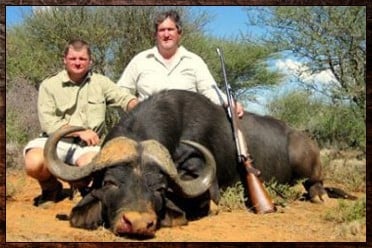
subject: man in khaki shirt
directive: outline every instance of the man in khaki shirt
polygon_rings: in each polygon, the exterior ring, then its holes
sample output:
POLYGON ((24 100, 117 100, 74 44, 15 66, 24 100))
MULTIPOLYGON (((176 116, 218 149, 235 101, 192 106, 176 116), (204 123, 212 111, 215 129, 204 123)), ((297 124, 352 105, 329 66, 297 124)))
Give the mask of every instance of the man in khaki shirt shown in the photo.
MULTIPOLYGON (((126 89, 133 94, 138 95, 139 99, 142 100, 159 91, 169 89, 181 89, 200 93, 204 95, 216 104, 222 105, 226 103, 226 96, 218 87, 205 62, 197 55, 180 46, 180 42, 182 34, 182 27, 180 18, 177 12, 173 11, 167 11, 159 14, 155 20, 155 24, 156 46, 138 54, 133 58, 125 69, 118 82, 118 85, 126 89)), ((238 102, 236 108, 238 116, 242 118, 244 111, 243 106, 238 102)))
POLYGON ((43 133, 43 137, 37 138, 29 142, 24 149, 25 167, 26 173, 30 176, 38 180, 42 190, 42 194, 35 198, 34 205, 38 206, 43 203, 49 201, 57 202, 63 198, 62 189, 62 185, 48 170, 44 163, 43 150, 48 136, 61 127, 66 125, 81 126, 86 128, 86 130, 72 133, 69 138, 59 142, 57 149, 57 153, 60 158, 67 163, 78 166, 83 166, 91 161, 92 159, 100 149, 99 145, 105 118, 106 106, 120 106, 126 111, 132 109, 137 103, 137 98, 123 90, 114 83, 108 78, 102 75, 90 72, 91 61, 91 51, 88 43, 82 40, 71 40, 66 47, 64 55, 64 60, 65 69, 54 76, 47 79, 42 82, 39 89, 38 104, 38 116, 43 133))

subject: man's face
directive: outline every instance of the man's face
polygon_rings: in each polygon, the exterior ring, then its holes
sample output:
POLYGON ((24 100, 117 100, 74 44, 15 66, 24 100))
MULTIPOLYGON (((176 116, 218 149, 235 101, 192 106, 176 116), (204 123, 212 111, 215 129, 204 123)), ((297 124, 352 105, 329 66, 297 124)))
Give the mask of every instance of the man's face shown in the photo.
POLYGON ((72 80, 79 80, 83 77, 85 76, 89 69, 91 61, 86 48, 84 48, 80 50, 75 50, 72 48, 70 48, 67 55, 64 57, 64 61, 65 67, 70 76, 72 80))
POLYGON ((181 34, 179 33, 175 23, 169 18, 168 18, 158 25, 158 27, 156 35, 157 43, 160 49, 169 50, 171 50, 177 48, 181 37, 181 34))

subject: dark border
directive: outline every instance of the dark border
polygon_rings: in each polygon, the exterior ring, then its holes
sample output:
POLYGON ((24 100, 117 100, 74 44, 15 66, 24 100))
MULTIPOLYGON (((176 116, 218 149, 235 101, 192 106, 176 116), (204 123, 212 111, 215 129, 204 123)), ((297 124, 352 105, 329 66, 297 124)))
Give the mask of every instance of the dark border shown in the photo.
POLYGON ((372 88, 368 85, 372 82, 371 63, 368 62, 372 59, 371 53, 368 48, 372 37, 372 3, 368 0, 348 0, 344 1, 336 0, 314 0, 310 1, 304 0, 251 0, 247 1, 243 0, 167 0, 160 3, 155 0, 129 0, 125 1, 121 0, 79 0, 75 1, 71 0, 5 0, 0 3, 0 110, 0 237, 1 247, 58 247, 86 247, 91 248, 120 246, 121 247, 127 247, 134 246, 139 248, 146 247, 172 248, 177 247, 187 248, 202 247, 221 247, 225 248, 240 247, 297 247, 301 248, 314 247, 372 247, 371 232, 371 220, 370 215, 371 205, 371 201, 368 196, 371 192, 371 171, 369 168, 372 150, 369 150, 371 143, 372 130, 369 128, 372 123, 372 117, 368 114, 372 109, 372 88), (5 31, 5 7, 12 5, 222 5, 309 5, 358 5, 367 7, 367 31, 367 56, 366 79, 367 84, 366 91, 367 117, 366 121, 367 129, 367 173, 366 177, 367 183, 367 224, 367 243, 331 243, 327 242, 307 243, 205 243, 164 243, 160 242, 152 243, 50 243, 6 243, 6 212, 5 165, 6 159, 5 146, 6 142, 5 129, 6 125, 5 114, 5 81, 6 77, 5 70, 5 40, 6 36, 5 31))

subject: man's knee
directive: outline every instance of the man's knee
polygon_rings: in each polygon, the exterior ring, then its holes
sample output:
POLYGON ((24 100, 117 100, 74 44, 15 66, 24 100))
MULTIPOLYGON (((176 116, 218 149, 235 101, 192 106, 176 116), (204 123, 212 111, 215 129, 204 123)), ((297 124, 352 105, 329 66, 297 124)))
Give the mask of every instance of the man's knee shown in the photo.
POLYGON ((84 154, 79 157, 76 161, 76 165, 80 167, 81 166, 83 166, 91 162, 93 158, 97 155, 98 152, 88 152, 84 154))
POLYGON ((49 177, 50 175, 44 165, 44 162, 43 149, 39 148, 35 148, 28 150, 24 157, 25 167, 26 174, 37 179, 45 179, 49 177))
POLYGON ((43 153, 43 149, 39 148, 34 148, 29 150, 28 150, 24 157, 25 163, 25 167, 26 171, 30 171, 39 170, 42 165, 44 160, 43 153))

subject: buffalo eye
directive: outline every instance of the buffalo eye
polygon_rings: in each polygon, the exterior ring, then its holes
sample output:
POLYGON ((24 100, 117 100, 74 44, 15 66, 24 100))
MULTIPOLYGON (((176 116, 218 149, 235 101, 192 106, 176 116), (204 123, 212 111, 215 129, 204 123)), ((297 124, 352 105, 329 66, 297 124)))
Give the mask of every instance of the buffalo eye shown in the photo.
POLYGON ((109 187, 113 186, 118 187, 117 183, 112 180, 104 180, 103 185, 105 187, 109 187))

